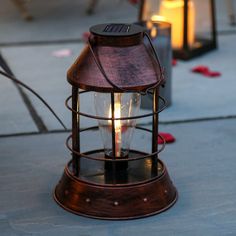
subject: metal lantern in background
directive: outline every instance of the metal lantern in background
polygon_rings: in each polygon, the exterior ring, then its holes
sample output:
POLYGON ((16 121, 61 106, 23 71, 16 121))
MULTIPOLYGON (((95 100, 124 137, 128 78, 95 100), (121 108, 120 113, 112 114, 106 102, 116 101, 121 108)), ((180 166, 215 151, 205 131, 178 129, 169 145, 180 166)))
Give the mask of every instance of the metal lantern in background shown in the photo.
POLYGON ((196 56, 198 56, 217 47, 216 36, 215 4, 213 0, 142 0, 139 16, 140 21, 157 19, 166 21, 172 24, 172 46, 175 58, 187 60, 196 56))
POLYGON ((137 218, 151 215, 162 212, 170 207, 176 202, 177 192, 170 179, 165 166, 163 162, 159 160, 158 155, 165 147, 158 148, 157 142, 158 132, 158 114, 164 108, 159 108, 159 88, 164 82, 162 71, 158 60, 152 47, 148 49, 144 43, 145 32, 142 27, 136 25, 122 24, 104 24, 93 26, 90 30, 91 34, 88 43, 80 56, 71 67, 68 72, 68 81, 72 86, 72 95, 67 100, 67 106, 72 112, 72 134, 67 140, 67 145, 72 153, 72 159, 67 165, 61 179, 56 187, 54 197, 58 204, 67 210, 77 214, 95 218, 110 219, 122 219, 137 218), (150 134, 151 138, 145 141, 150 144, 150 153, 132 148, 131 141, 135 129, 150 134), (81 135, 87 132, 97 132, 98 128, 104 146, 97 149, 92 139, 95 135, 91 136, 90 140, 94 148, 88 151, 81 145, 81 135), (87 114, 80 110, 80 96, 87 93, 94 93, 94 103, 96 114, 87 114), (141 97, 143 93, 153 93, 153 110, 150 114, 138 115, 141 97), (97 121, 99 127, 80 128, 80 115, 97 121), (152 130, 136 125, 136 120, 149 116, 152 120, 152 130), (69 100, 73 102, 69 106, 69 100))

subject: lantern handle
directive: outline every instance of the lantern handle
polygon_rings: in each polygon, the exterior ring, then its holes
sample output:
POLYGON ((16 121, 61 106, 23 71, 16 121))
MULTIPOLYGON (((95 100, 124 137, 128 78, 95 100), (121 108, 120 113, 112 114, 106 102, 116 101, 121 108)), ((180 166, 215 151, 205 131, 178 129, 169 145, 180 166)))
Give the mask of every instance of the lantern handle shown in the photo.
POLYGON ((92 47, 92 44, 90 38, 88 40, 88 45, 93 57, 96 64, 102 74, 106 80, 111 86, 115 88, 121 92, 124 92, 124 90, 112 82, 107 76, 105 71, 102 66, 100 62, 97 58, 92 47))
POLYGON ((152 55, 151 53, 151 55, 155 62, 156 64, 157 62, 159 69, 160 67, 160 72, 162 79, 161 77, 161 82, 163 79, 165 83, 164 69, 165 68, 161 65, 160 60, 156 51, 154 47, 151 39, 147 32, 144 31, 143 34, 144 32, 144 37, 145 35, 148 40, 151 47, 153 53, 152 55), (154 53, 154 59, 153 56, 153 55, 154 53))
POLYGON ((0 74, 4 76, 4 77, 9 79, 13 81, 13 82, 18 84, 26 89, 36 96, 49 110, 54 116, 66 131, 67 129, 67 127, 65 125, 55 112, 47 102, 36 92, 31 88, 24 83, 17 79, 12 75, 1 70, 0 69, 0 74))
MULTIPOLYGON (((124 89, 120 87, 111 81, 108 77, 102 65, 99 60, 96 56, 93 49, 91 40, 89 37, 87 44, 88 42, 88 45, 93 57, 96 64, 102 74, 107 82, 114 88, 116 89, 120 92, 132 92, 134 91, 124 89)), ((163 80, 162 78, 160 81, 158 81, 152 86, 148 88, 144 91, 139 91, 136 93, 142 94, 140 95, 145 95, 151 90, 159 86, 163 80)), ((159 61, 158 57, 152 44, 151 41, 149 41, 152 48, 154 52, 155 56, 155 62, 156 60, 159 68, 160 68, 161 76, 163 79, 163 73, 162 68, 159 61)), ((144 34, 145 35, 148 37, 149 37, 145 31, 144 34)), ((150 37, 149 40, 151 40, 150 37)), ((153 56, 152 57, 153 59, 153 56)))

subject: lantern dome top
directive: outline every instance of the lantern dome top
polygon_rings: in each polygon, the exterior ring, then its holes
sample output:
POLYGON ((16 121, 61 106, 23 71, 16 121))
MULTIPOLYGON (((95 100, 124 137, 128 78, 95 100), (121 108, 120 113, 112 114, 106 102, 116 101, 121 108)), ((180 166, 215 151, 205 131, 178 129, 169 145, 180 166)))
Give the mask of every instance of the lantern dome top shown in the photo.
POLYGON ((86 46, 81 54, 67 72, 67 80, 74 86, 86 90, 105 92, 117 92, 128 91, 130 92, 145 91, 156 85, 161 85, 164 79, 163 78, 159 62, 155 59, 150 47, 143 44, 144 33, 144 28, 140 26, 132 24, 103 24, 91 27, 90 30, 91 35, 86 46))

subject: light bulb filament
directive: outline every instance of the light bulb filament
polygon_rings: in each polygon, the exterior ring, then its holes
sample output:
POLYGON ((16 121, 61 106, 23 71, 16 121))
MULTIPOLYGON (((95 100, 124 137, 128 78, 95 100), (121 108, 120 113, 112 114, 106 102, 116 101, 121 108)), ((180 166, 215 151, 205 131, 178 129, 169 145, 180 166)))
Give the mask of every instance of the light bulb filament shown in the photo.
MULTIPOLYGON (((115 137, 115 156, 117 157, 121 157, 121 153, 122 139, 122 133, 121 120, 116 120, 114 121, 115 137)), ((121 118, 121 94, 114 94, 114 102, 115 100, 114 109, 114 118, 121 118)), ((112 116, 112 110, 110 105, 109 112, 109 118, 113 117, 112 116)), ((110 124, 113 122, 109 121, 110 124)))

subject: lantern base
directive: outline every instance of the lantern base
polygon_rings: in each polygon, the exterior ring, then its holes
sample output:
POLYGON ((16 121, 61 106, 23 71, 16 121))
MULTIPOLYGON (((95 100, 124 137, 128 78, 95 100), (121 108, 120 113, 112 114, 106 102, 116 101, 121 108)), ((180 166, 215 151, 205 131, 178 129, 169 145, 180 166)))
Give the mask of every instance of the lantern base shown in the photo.
POLYGON ((172 206, 177 201, 177 191, 169 177, 167 170, 162 162, 158 159, 158 168, 159 174, 155 177, 141 182, 122 184, 99 184, 92 182, 86 181, 83 179, 74 175, 70 169, 71 161, 66 167, 62 177, 55 189, 54 198, 57 203, 63 208, 73 213, 84 216, 102 219, 134 219, 149 216, 163 212, 172 206))

